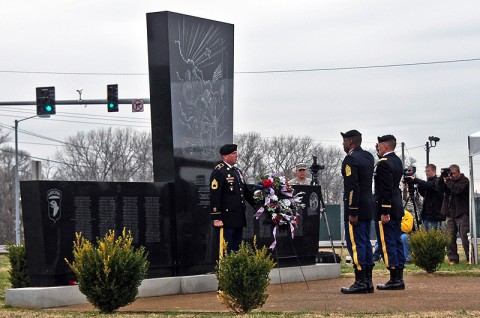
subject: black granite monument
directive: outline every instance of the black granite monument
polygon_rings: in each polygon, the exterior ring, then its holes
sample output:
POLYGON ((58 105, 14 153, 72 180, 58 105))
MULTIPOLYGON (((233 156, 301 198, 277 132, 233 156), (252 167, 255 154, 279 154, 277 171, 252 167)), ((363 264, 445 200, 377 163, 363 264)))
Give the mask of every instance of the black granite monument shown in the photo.
POLYGON ((124 227, 132 232, 135 246, 141 245, 146 247, 150 264, 148 276, 153 277, 173 276, 175 272, 172 245, 172 226, 173 212, 172 203, 173 184, 169 183, 79 182, 39 181, 22 181, 21 185, 23 220, 28 268, 32 286, 49 286, 64 285, 75 279, 64 259, 72 260, 73 243, 75 239, 75 232, 81 232, 84 237, 94 242, 97 237, 102 237, 112 228, 118 235, 124 227))
POLYGON ((219 146, 233 141, 233 85, 234 27, 230 24, 169 12, 147 13, 148 44, 154 172, 155 181, 175 183, 175 223, 174 230, 177 275, 188 275, 204 273, 213 270, 216 252, 213 248, 214 244, 213 230, 209 218, 209 177, 215 162, 219 160, 219 146))
MULTIPOLYGON (((137 246, 145 246, 150 260, 149 277, 204 274, 213 271, 218 253, 209 210, 209 175, 220 157, 218 152, 221 145, 233 142, 233 25, 169 12, 147 13, 147 20, 154 177, 154 183, 29 181, 21 182, 23 219, 28 266, 32 286, 47 286, 64 285, 75 278, 63 259, 71 259, 75 232, 82 232, 85 237, 93 241, 98 237, 102 237, 112 228, 119 234, 124 227, 131 230, 137 246)), ((280 263, 298 265, 287 260, 298 257, 302 264, 313 264, 318 248, 318 207, 319 187, 298 186, 297 191, 305 191, 304 202, 307 206, 302 212, 299 226, 292 241, 285 233, 279 233, 276 254, 280 263)), ((271 226, 253 219, 254 210, 250 209, 245 237, 251 241, 256 234, 260 245, 270 246, 273 240, 271 226)))

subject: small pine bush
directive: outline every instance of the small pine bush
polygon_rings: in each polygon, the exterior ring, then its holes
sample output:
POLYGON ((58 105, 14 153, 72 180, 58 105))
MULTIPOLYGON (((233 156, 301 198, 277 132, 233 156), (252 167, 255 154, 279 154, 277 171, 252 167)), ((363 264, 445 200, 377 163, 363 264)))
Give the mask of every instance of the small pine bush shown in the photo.
POLYGON ((138 293, 138 288, 143 280, 146 276, 149 264, 143 246, 135 251, 132 245, 133 238, 130 231, 127 234, 125 228, 120 236, 115 239, 115 233, 112 229, 107 233, 103 239, 97 239, 97 245, 95 248, 88 240, 83 237, 81 233, 76 233, 76 239, 73 252, 74 260, 71 264, 66 258, 65 260, 69 266, 76 275, 80 291, 86 296, 87 300, 91 303, 103 313, 112 313, 117 309, 127 305, 135 300, 138 293))
POLYGON ((219 290, 218 295, 220 302, 236 313, 243 312, 249 312, 254 309, 263 306, 268 297, 266 290, 270 282, 269 273, 275 266, 275 262, 268 253, 266 247, 258 249, 256 245, 256 238, 252 246, 243 241, 238 252, 232 251, 217 261, 216 274, 218 281, 218 286, 219 290))
POLYGON ((10 265, 10 269, 8 270, 9 276, 9 280, 11 284, 12 288, 30 287, 30 281, 27 269, 27 264, 25 247, 22 245, 7 244, 6 249, 8 253, 8 257, 10 265))
POLYGON ((436 271, 444 261, 446 254, 446 248, 450 241, 449 235, 443 230, 433 228, 427 231, 423 228, 411 234, 409 238, 411 247, 411 254, 414 264, 423 269, 428 273, 432 273, 436 271))

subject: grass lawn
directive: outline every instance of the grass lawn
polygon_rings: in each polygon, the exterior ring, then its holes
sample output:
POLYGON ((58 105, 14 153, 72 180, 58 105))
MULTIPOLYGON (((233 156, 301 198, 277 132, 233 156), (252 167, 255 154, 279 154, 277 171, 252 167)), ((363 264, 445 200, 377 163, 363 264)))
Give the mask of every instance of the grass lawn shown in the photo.
MULTIPOLYGON (((200 313, 182 312, 140 313, 136 312, 128 313, 101 314, 96 310, 85 312, 70 311, 50 309, 46 310, 26 309, 11 308, 5 305, 5 289, 10 288, 9 276, 8 272, 9 268, 9 264, 7 255, 0 255, 0 318, 14 318, 18 317, 33 318, 43 317, 48 318, 73 317, 113 317, 117 318, 172 317, 235 317, 235 314, 223 313, 200 313)), ((437 318, 452 317, 476 317, 480 316, 480 311, 468 311, 432 312, 424 313, 420 312, 410 313, 391 313, 387 316, 379 314, 364 313, 352 312, 347 314, 327 313, 309 313, 305 312, 293 313, 263 312, 257 312, 241 316, 248 317, 361 317, 420 318, 433 317, 437 318)), ((464 258, 459 265, 451 266, 448 265, 448 260, 441 266, 437 274, 455 276, 480 276, 480 265, 465 265, 464 258)), ((345 257, 348 252, 344 248, 341 270, 342 268, 342 276, 353 276, 353 270, 351 264, 345 264, 345 257)), ((405 275, 413 275, 426 273, 426 272, 415 265, 411 264, 406 267, 405 275)), ((381 261, 375 265, 374 275, 387 275, 387 271, 381 261)), ((335 252, 340 253, 340 249, 335 252)))

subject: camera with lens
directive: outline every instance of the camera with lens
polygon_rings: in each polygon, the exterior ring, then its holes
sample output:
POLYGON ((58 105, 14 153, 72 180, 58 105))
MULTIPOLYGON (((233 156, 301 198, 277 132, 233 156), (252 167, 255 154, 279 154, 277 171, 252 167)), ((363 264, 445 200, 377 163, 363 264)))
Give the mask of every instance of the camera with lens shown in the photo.
POLYGON ((404 181, 408 184, 412 183, 415 181, 409 177, 414 177, 416 172, 416 167, 412 166, 407 168, 406 167, 403 171, 403 173, 404 181))
POLYGON ((319 165, 317 161, 317 157, 316 156, 312 156, 313 158, 313 162, 311 166, 309 168, 310 172, 314 175, 318 174, 319 171, 325 169, 325 166, 323 165, 319 165))
POLYGON ((451 169, 449 168, 442 168, 441 171, 441 177, 446 178, 446 177, 450 177, 451 175, 451 169))
POLYGON ((326 168, 324 167, 326 166, 318 164, 317 158, 316 156, 312 156, 313 158, 313 162, 309 169, 312 174, 312 179, 311 184, 314 185, 319 185, 318 174, 319 171, 326 168))

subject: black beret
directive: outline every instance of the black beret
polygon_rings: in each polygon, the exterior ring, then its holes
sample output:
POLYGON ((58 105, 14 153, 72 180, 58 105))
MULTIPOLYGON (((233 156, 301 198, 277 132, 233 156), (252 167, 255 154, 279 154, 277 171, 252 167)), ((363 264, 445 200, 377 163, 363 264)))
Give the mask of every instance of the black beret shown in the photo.
POLYGON ((377 139, 379 143, 382 142, 391 141, 395 141, 396 143, 396 138, 392 135, 383 135, 385 136, 381 136, 377 137, 377 139))
POLYGON ((360 136, 362 135, 359 131, 355 130, 350 130, 345 133, 340 132, 343 138, 348 138, 356 136, 360 136))
POLYGON ((220 154, 223 155, 228 155, 234 152, 235 151, 237 151, 237 145, 235 144, 224 144, 220 149, 220 154))

